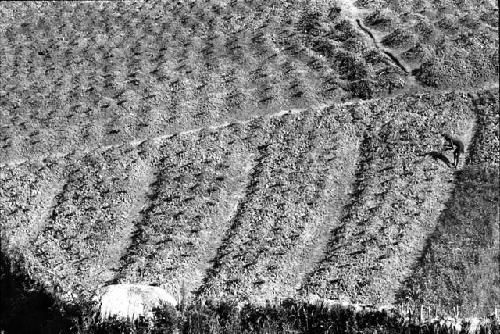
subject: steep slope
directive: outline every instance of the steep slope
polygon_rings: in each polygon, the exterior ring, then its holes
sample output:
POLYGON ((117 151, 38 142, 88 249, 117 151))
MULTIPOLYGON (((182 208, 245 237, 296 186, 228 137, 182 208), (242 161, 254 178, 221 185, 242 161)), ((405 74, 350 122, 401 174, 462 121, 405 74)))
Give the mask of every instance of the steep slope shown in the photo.
POLYGON ((468 159, 463 169, 456 173, 454 191, 445 208, 441 213, 435 230, 427 241, 424 252, 399 293, 399 300, 404 301, 409 300, 426 306, 441 305, 442 311, 448 312, 457 306, 462 316, 490 315, 500 302, 499 243, 499 227, 498 204, 499 183, 498 170, 499 166, 498 115, 498 91, 486 91, 478 94, 474 101, 477 121, 468 159))
POLYGON ((410 272, 410 268, 419 255, 428 237, 438 222, 439 216, 453 189, 455 170, 447 165, 444 161, 452 158, 439 153, 442 144, 441 133, 446 132, 461 138, 467 146, 470 141, 474 124, 471 99, 456 92, 442 95, 434 94, 405 95, 394 99, 382 100, 360 106, 355 112, 359 114, 360 140, 360 154, 351 201, 345 208, 340 226, 333 231, 323 259, 305 281, 302 290, 303 295, 313 294, 324 298, 363 303, 381 304, 394 303, 397 289, 410 272))
POLYGON ((130 245, 124 251, 120 266, 115 275, 113 282, 153 284, 160 285, 176 295, 182 287, 188 295, 198 287, 225 233, 230 227, 232 218, 237 212, 238 203, 244 195, 248 182, 248 174, 253 165, 253 153, 230 129, 220 131, 202 131, 198 133, 179 136, 160 144, 155 155, 156 180, 152 186, 152 192, 148 205, 143 208, 139 219, 135 223, 135 230, 130 245))
POLYGON ((498 93, 482 89, 498 86, 498 6, 491 1, 364 1, 229 1, 209 0, 202 2, 1 2, 0 12, 0 190, 1 252, 53 295, 70 303, 89 299, 99 287, 110 283, 127 282, 162 285, 175 294, 184 287, 189 296, 257 301, 289 297, 320 297, 363 303, 411 302, 448 308, 459 306, 464 314, 484 315, 499 303, 498 163, 498 93), (447 165, 453 154, 442 151, 442 132, 461 138, 467 150, 456 170, 447 165))
POLYGON ((308 107, 342 99, 370 98, 405 86, 406 75, 380 51, 372 47, 353 22, 335 8, 306 6, 300 1, 292 1, 281 6, 265 3, 249 4, 240 0, 231 5, 214 1, 199 3, 141 2, 126 4, 112 2, 92 3, 1 3, 0 8, 5 18, 0 34, 0 41, 4 51, 0 56, 1 62, 0 95, 2 99, 0 149, 0 159, 2 163, 96 148, 231 121, 251 118, 289 108, 308 107))
MULTIPOLYGON (((363 303, 394 303, 397 293, 417 265, 427 240, 441 222, 445 206, 456 194, 470 190, 461 186, 472 164, 485 164, 494 134, 489 123, 495 120, 492 104, 497 96, 481 102, 464 93, 421 93, 315 109, 283 113, 246 122, 166 136, 132 145, 127 144, 83 154, 70 155, 45 162, 0 167, 1 176, 9 182, 2 183, 3 238, 7 240, 5 252, 23 254, 26 267, 35 279, 67 301, 90 298, 97 288, 111 282, 129 282, 162 285, 175 294, 184 286, 188 295, 195 292, 198 297, 260 301, 273 298, 317 296, 363 303), (465 164, 463 159, 457 170, 445 165, 452 155, 441 153, 443 131, 461 137, 470 153, 465 164), (477 129, 474 138, 475 110, 486 107, 483 118, 478 118, 477 129), (44 190, 54 194, 48 200, 38 196, 44 190), (11 192, 25 189, 18 199, 11 192), (33 229, 29 240, 23 236, 28 229, 33 229)), ((488 270, 497 260, 486 256, 481 270, 488 270)), ((494 213, 494 203, 484 200, 483 206, 489 205, 486 212, 494 213)), ((473 172, 482 180, 492 173, 473 172)), ((487 242, 485 255, 495 245, 487 242)), ((490 163, 496 165, 495 154, 490 163)))
POLYGON ((258 162, 253 169, 251 183, 225 240, 219 249, 212 268, 199 292, 202 298, 249 300, 255 303, 276 297, 294 297, 303 277, 319 259, 326 244, 328 234, 338 223, 339 212, 346 199, 350 181, 352 180, 358 144, 350 124, 338 120, 339 109, 329 108, 324 110, 284 116, 272 119, 268 129, 265 125, 252 130, 272 134, 268 140, 260 142, 258 162))

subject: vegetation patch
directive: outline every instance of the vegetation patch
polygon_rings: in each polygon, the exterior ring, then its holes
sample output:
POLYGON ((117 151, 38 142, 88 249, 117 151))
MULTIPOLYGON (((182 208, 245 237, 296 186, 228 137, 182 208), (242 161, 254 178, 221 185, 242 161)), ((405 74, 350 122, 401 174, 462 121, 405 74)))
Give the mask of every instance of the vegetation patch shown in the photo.
POLYGON ((395 16, 390 10, 386 9, 376 10, 367 16, 364 21, 365 25, 378 30, 385 31, 389 31, 393 29, 397 24, 396 19, 395 21, 395 16))
POLYGON ((1 270, 2 307, 0 332, 163 332, 330 332, 498 331, 494 321, 462 320, 464 316, 487 318, 499 306, 498 205, 498 5, 493 1, 400 1, 394 0, 249 2, 241 0, 205 2, 5 2, 0 5, 0 45, 0 176, 1 270), (178 309, 158 310, 156 322, 140 318, 136 323, 99 319, 91 301, 97 290, 115 283, 153 285, 183 299, 178 309), (452 137, 463 149, 456 165, 451 163, 457 157, 443 146, 442 137, 452 137), (396 312, 354 306, 360 303, 406 305, 396 312), (311 299, 342 301, 343 307, 304 303, 311 299), (441 318, 451 314, 457 321, 441 318))

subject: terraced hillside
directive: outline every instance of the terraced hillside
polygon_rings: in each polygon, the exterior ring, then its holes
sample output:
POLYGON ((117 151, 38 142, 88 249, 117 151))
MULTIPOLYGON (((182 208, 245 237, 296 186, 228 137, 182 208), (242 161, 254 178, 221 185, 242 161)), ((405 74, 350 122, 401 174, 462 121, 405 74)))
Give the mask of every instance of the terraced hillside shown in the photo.
POLYGON ((470 145, 470 151, 466 166, 455 177, 454 188, 445 209, 441 211, 437 226, 427 241, 418 266, 413 267, 413 274, 409 276, 399 294, 399 300, 410 298, 426 304, 439 304, 449 309, 456 305, 465 314, 489 313, 499 302, 500 273, 498 269, 499 238, 498 185, 498 166, 499 162, 498 125, 499 118, 498 99, 498 92, 481 92, 476 98, 474 108, 476 115, 476 133, 470 145))
POLYGON ((89 4, 76 2, 2 5, 1 68, 2 104, 2 161, 8 161, 93 148, 240 119, 246 119, 288 108, 303 107, 358 97, 370 98, 413 86, 415 81, 434 87, 474 86, 495 79, 498 74, 498 42, 495 19, 495 8, 487 1, 480 5, 479 18, 473 19, 478 12, 471 6, 453 6, 443 11, 440 4, 421 6, 387 4, 388 10, 381 2, 377 7, 345 1, 323 2, 248 3, 244 1, 167 3, 155 2, 89 4), (455 16, 446 16, 441 12, 450 12, 455 16))
POLYGON ((354 303, 393 304, 405 302, 461 308, 462 314, 485 315, 500 304, 498 200, 498 5, 488 1, 459 2, 433 1, 315 1, 259 2, 238 0, 191 2, 129 2, 0 3, 0 212, 2 252, 59 299, 71 304, 90 300, 98 288, 114 282, 161 285, 175 295, 184 287, 189 298, 260 301, 275 298, 326 298, 354 303), (456 169, 451 167, 452 153, 443 151, 442 132, 462 139, 466 151, 456 169))

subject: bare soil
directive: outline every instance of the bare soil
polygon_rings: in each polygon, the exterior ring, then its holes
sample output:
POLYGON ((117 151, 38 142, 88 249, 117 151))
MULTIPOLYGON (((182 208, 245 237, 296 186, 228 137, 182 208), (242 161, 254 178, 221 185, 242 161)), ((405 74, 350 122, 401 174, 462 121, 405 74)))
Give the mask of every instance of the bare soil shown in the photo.
POLYGON ((463 315, 487 316, 500 302, 498 207, 498 6, 490 1, 322 1, 252 2, 234 1, 120 3, 116 2, 0 3, 0 164, 0 211, 2 253, 50 294, 69 304, 90 300, 97 289, 109 283, 124 282, 162 285, 175 295, 186 288, 187 297, 258 302, 268 299, 318 297, 355 303, 440 305, 445 312, 459 306, 463 315), (466 151, 456 169, 448 165, 453 153, 443 151, 442 132, 462 139, 466 151))

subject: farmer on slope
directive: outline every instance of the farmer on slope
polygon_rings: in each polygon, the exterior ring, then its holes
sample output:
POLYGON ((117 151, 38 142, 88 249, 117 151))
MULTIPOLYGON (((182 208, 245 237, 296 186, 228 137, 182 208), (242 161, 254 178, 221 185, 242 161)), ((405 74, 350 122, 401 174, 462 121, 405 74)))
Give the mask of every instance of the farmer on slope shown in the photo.
POLYGON ((454 138, 447 134, 442 134, 445 140, 445 145, 444 147, 445 151, 454 150, 453 155, 454 153, 454 165, 455 169, 458 166, 460 154, 465 152, 464 151, 464 145, 462 141, 458 139, 454 138))

